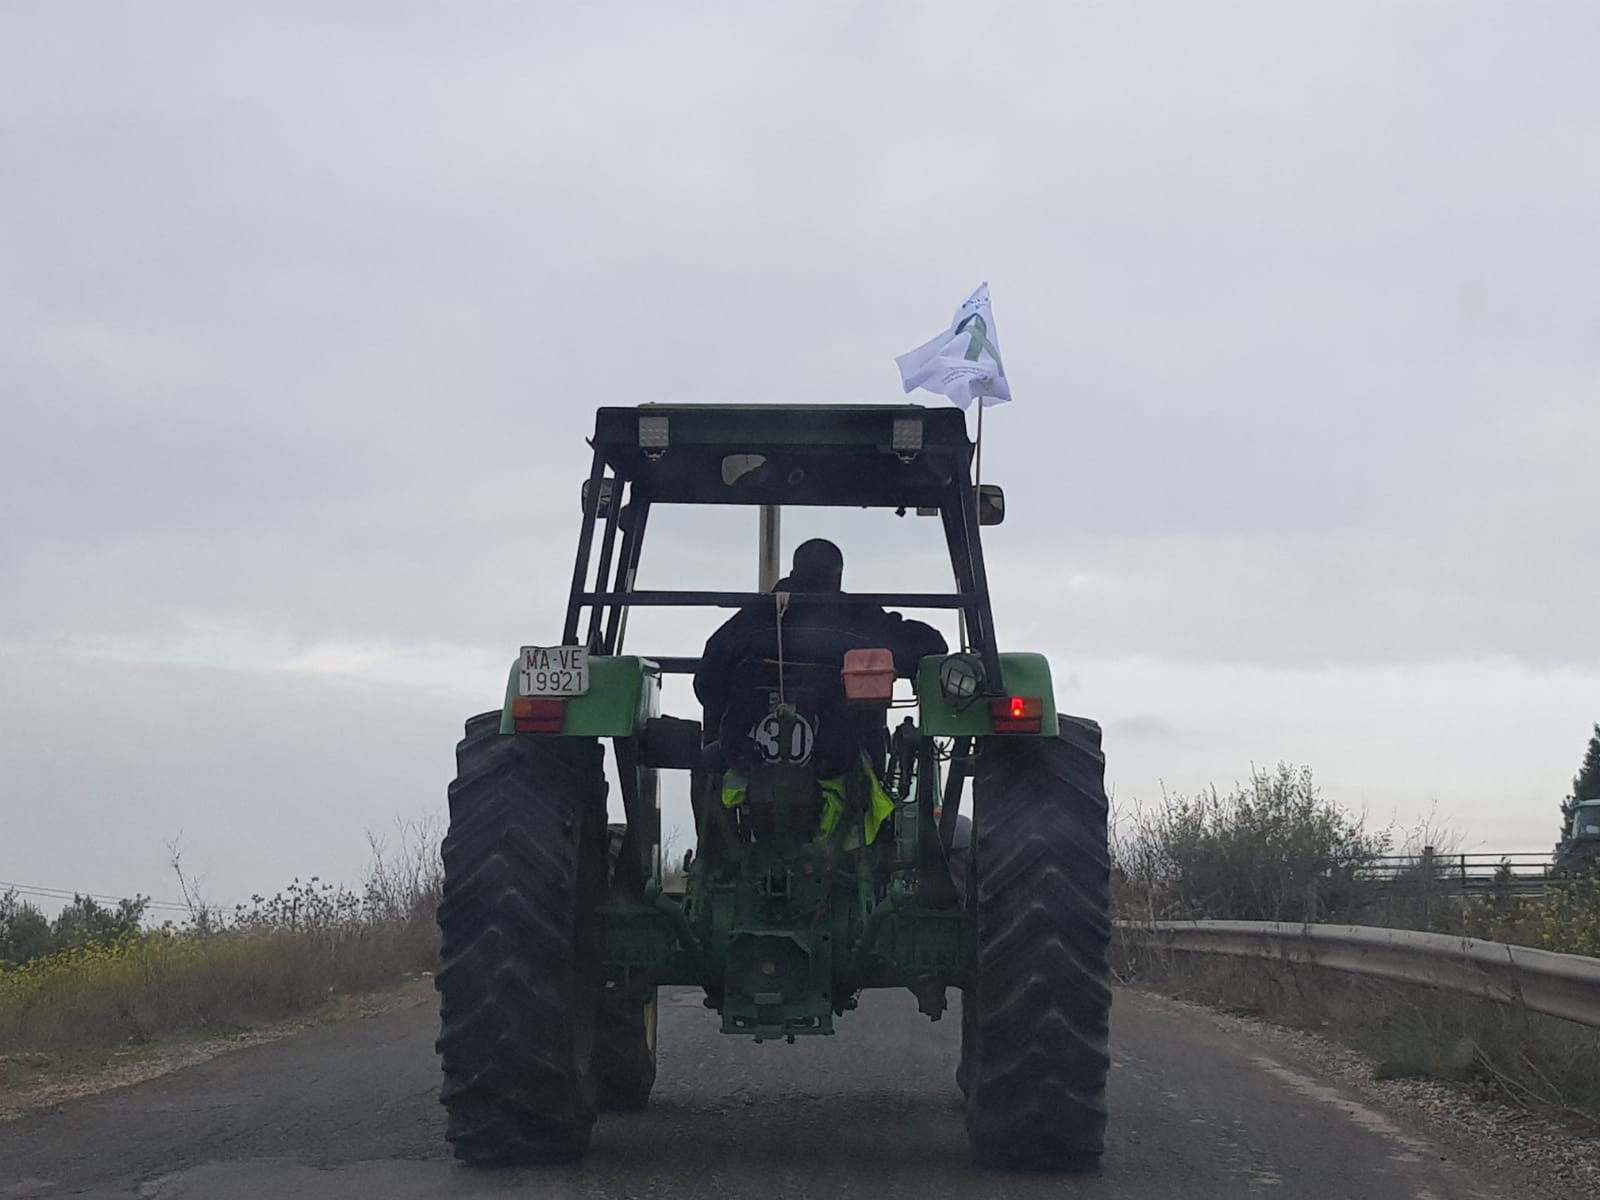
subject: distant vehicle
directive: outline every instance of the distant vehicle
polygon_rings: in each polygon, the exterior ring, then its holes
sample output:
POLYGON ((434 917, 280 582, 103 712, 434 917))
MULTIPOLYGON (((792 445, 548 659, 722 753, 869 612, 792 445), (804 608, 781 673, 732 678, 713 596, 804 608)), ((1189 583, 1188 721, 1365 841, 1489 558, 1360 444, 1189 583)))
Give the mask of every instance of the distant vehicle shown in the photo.
POLYGON ((1584 870, 1600 861, 1600 797, 1579 801, 1573 812, 1571 831, 1556 848, 1555 866, 1558 871, 1573 872, 1584 870))

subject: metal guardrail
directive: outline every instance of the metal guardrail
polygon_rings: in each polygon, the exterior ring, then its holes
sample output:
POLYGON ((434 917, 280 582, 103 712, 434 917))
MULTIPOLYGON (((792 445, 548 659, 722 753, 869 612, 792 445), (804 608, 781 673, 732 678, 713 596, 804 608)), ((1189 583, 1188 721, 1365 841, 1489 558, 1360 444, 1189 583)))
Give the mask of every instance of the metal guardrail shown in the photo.
POLYGON ((1600 1028, 1600 960, 1455 936, 1385 928, 1236 921, 1153 922, 1116 922, 1124 941, 1138 939, 1167 951, 1262 959, 1439 988, 1600 1028))

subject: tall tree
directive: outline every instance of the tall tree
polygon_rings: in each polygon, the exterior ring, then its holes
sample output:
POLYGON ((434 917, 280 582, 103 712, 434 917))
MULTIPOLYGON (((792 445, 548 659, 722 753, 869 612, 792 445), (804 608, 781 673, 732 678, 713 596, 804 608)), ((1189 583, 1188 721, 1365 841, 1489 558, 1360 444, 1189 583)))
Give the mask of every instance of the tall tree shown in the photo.
POLYGON ((137 933, 141 925, 148 898, 123 899, 115 908, 103 906, 90 897, 75 895, 71 904, 64 907, 52 923, 51 932, 58 949, 111 944, 120 939, 137 933))
POLYGON ((1573 780, 1571 793, 1563 807, 1563 840, 1570 836, 1577 802, 1593 799, 1600 799, 1600 723, 1596 723, 1581 768, 1573 780))
POLYGON ((49 921, 39 909, 25 900, 20 900, 12 890, 0 895, 0 963, 22 963, 55 950, 49 921))

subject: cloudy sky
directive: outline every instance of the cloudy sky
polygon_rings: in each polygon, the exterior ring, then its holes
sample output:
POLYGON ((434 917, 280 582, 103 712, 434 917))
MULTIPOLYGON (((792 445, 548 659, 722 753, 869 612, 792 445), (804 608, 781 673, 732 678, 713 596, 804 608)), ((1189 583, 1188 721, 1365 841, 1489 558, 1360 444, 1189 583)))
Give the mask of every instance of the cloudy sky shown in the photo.
MULTIPOLYGON (((462 718, 495 704, 515 646, 557 637, 593 407, 649 401, 895 401, 894 355, 930 337, 978 280, 990 280, 1016 402, 986 420, 985 475, 1007 486, 1010 515, 987 543, 1003 640, 1051 654, 1064 707, 1101 718, 1119 805, 1232 780, 1280 758, 1313 765, 1327 792, 1384 824, 1435 812, 1469 850, 1547 849, 1600 699, 1599 433, 1600 9, 1589 3, 1102 3, 721 5, 16 3, 0 7, 0 881, 171 898, 167 840, 222 902, 310 874, 351 879, 365 858, 364 830, 441 808, 462 718)), ((754 572, 752 513, 676 514, 651 532, 642 584, 744 587, 754 572)), ((855 588, 937 585, 935 522, 793 515, 785 539, 835 533, 855 588)), ((710 623, 661 615, 630 633, 635 649, 692 652, 710 623)))

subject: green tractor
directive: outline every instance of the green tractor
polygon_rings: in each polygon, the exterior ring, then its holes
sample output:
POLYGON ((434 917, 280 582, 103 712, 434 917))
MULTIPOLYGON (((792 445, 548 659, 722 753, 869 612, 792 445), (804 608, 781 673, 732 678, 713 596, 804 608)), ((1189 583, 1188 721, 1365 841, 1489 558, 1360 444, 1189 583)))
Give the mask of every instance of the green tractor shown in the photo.
POLYGON ((978 529, 1004 517, 1000 489, 972 483, 973 447, 958 409, 914 406, 649 406, 599 409, 561 644, 525 647, 511 668, 503 707, 466 722, 443 852, 440 1052, 448 1138, 458 1158, 475 1165, 569 1161, 585 1154, 598 1111, 643 1107, 655 1082, 657 989, 699 988, 727 1034, 773 1040, 830 1034, 867 988, 908 988, 928 1018, 942 1017, 950 988, 961 991, 961 1059, 956 1071, 974 1154, 984 1164, 1080 1169, 1097 1163, 1103 1147, 1110 1005, 1107 810, 1099 726, 1058 713, 1044 657, 998 649, 978 529), (884 654, 857 650, 842 664, 774 660, 754 661, 738 680, 762 717, 735 737, 659 712, 662 676, 694 673, 698 659, 623 653, 629 611, 636 606, 776 607, 777 622, 813 599, 802 593, 643 590, 634 586, 648 517, 656 504, 746 505, 761 509, 764 588, 772 585, 779 506, 879 507, 940 517, 956 585, 952 593, 832 594, 830 603, 959 611, 965 646, 921 661, 890 748, 884 654), (658 777, 665 770, 687 771, 697 836, 679 889, 664 887, 658 777), (844 720, 884 730, 886 751, 833 779, 809 755, 819 732, 844 720), (609 825, 603 744, 610 741, 624 822, 609 825), (970 780, 970 818, 959 813, 970 780))
POLYGON ((1566 807, 1566 820, 1562 840, 1555 846, 1554 869, 1557 874, 1580 874, 1600 863, 1600 797, 1571 801, 1566 807))

